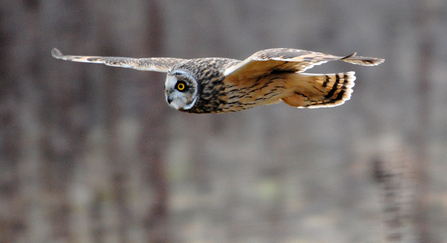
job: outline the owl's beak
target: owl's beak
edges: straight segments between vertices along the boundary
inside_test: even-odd
[[[172,104],[170,103],[174,100],[172,98],[168,96],[166,99],[167,99],[167,103],[170,104]]]

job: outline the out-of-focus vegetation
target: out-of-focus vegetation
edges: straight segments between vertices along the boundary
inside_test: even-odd
[[[446,239],[447,211],[447,109],[447,41],[447,0],[418,1],[357,1],[353,0],[323,1],[280,0],[276,1],[194,1],[152,0],[104,1],[21,0],[0,1],[0,242],[376,242],[386,239],[405,242],[441,242]],[[283,104],[259,107],[239,113],[216,115],[193,115],[178,112],[168,107],[163,96],[164,75],[90,64],[64,62],[51,58],[50,51],[55,46],[67,54],[140,57],[163,56],[187,58],[217,56],[244,59],[258,50],[276,47],[288,47],[344,55],[356,52],[360,55],[386,58],[386,63],[374,68],[332,63],[316,67],[308,72],[323,73],[356,71],[357,80],[352,99],[342,106],[328,109],[295,109]]]

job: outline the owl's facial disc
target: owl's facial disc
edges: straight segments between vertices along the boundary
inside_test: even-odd
[[[195,104],[198,98],[197,91],[197,82],[193,76],[189,72],[180,70],[176,70],[167,74],[167,78],[165,84],[165,94],[168,104],[178,110],[187,110],[192,108]]]

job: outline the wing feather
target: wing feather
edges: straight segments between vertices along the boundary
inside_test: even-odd
[[[105,64],[105,65],[117,67],[128,68],[145,71],[166,72],[174,65],[180,62],[185,61],[185,59],[175,58],[136,58],[116,57],[88,56],[63,55],[58,49],[54,48],[51,53],[54,58],[64,60],[76,62],[93,63]]]
[[[355,56],[356,53],[346,56],[338,56],[316,52],[296,49],[282,48],[276,48],[274,49],[270,49],[259,51],[236,65],[229,66],[224,73],[225,76],[231,76],[240,78],[252,78],[267,75],[273,72],[295,72],[299,73],[311,68],[316,65],[320,65],[329,61],[334,61],[339,60],[354,64],[370,66],[373,65],[377,65],[383,62],[383,59]]]

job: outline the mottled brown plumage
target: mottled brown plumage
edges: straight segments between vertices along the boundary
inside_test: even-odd
[[[344,57],[302,50],[281,48],[259,51],[243,61],[224,58],[206,58],[190,59],[168,58],[133,58],[89,56],[64,56],[58,49],[53,49],[52,54],[54,58],[78,62],[97,63],[146,71],[166,72],[165,93],[167,101],[171,106],[181,111],[193,113],[217,113],[241,111],[256,106],[276,103],[281,101],[293,107],[304,108],[330,107],[340,105],[350,98],[355,79],[354,72],[331,74],[308,74],[303,72],[308,69],[326,62],[339,60],[344,62],[366,66],[373,66],[382,63],[384,59],[356,56],[356,52]]]

